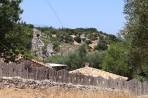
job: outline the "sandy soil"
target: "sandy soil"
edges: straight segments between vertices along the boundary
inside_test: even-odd
[[[33,89],[26,89],[10,88],[3,88],[5,89],[0,89],[0,98],[138,98],[134,96],[126,93],[122,93],[105,91],[83,91],[75,89],[70,89],[72,90],[68,89],[58,88],[39,89],[41,90]],[[148,98],[148,97],[142,97],[144,98]]]

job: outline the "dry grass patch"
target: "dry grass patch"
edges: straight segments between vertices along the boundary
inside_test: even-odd
[[[136,98],[136,97],[127,93],[123,93],[107,91],[92,91],[84,90],[72,89],[56,88],[49,88],[37,90],[38,89],[26,89],[10,88],[3,88],[5,89],[0,89],[0,98]],[[145,98],[144,96],[143,98]]]

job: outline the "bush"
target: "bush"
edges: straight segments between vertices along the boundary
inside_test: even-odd
[[[78,36],[77,35],[74,39],[76,42],[81,43],[81,38]]]
[[[52,33],[50,34],[54,34],[58,33],[54,30],[49,31]]]
[[[86,38],[81,38],[84,43],[86,40]]]
[[[60,49],[59,44],[60,46],[60,42],[59,41],[55,41],[54,43],[53,41],[53,49],[58,52]]]
[[[90,40],[86,40],[85,43],[88,44],[92,44],[92,41]]]
[[[73,36],[67,35],[65,37],[65,42],[68,43],[73,42],[74,41],[72,37]]]
[[[97,46],[96,45],[94,49],[98,50],[102,50],[103,51],[108,49],[108,48],[107,44],[103,43],[99,43]]]
[[[102,62],[104,58],[104,56],[103,52],[99,53],[101,52],[95,52],[93,53],[87,54],[86,59],[87,62],[89,62],[91,67],[98,68],[100,69],[101,67]]]

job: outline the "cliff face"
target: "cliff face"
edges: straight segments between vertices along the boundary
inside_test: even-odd
[[[54,53],[53,46],[50,42],[47,46],[46,55],[47,57],[52,55]]]
[[[47,46],[47,47],[46,48],[45,46],[45,45],[41,39],[41,35],[42,37],[41,33],[42,32],[38,30],[34,28],[33,31],[32,47],[31,48],[32,52],[34,52],[37,57],[42,61],[44,61],[44,56],[48,56],[47,57],[52,55],[53,51],[54,53],[53,46],[50,42]],[[43,48],[44,46],[46,49],[46,53],[44,54],[43,54]]]
[[[35,29],[33,29],[33,34],[32,45],[31,49],[33,53],[34,51],[35,55],[37,55],[40,60],[43,60],[43,56],[42,49],[44,47],[44,43],[40,40],[41,34],[41,32],[39,30]]]

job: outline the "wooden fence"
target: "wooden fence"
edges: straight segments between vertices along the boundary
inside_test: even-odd
[[[26,60],[26,62],[19,64],[13,64],[15,63],[10,64],[2,62],[0,62],[0,77],[13,77],[18,76],[22,78],[38,80],[43,80],[47,79],[54,82],[67,83],[77,84],[90,86],[94,86],[103,88],[107,88],[123,90],[127,90],[137,95],[148,94],[148,81],[141,82],[135,79],[128,81],[119,78],[117,79],[111,79],[113,78],[106,79],[100,76],[98,77],[87,76],[80,74],[73,74],[67,73],[69,72],[65,70],[61,70],[57,71],[53,69],[51,69],[44,67],[36,67],[32,65],[30,65]]]

